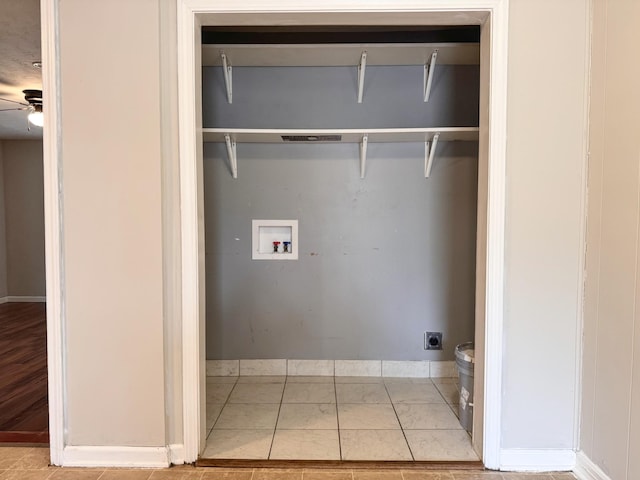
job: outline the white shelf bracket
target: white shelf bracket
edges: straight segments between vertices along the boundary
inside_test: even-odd
[[[228,62],[226,54],[222,52],[221,56],[223,68],[224,78],[227,95],[227,99],[229,104],[233,103],[232,102],[232,66]]]
[[[226,134],[224,138],[225,138],[226,147],[229,160],[231,167],[233,179],[237,179],[237,164],[236,145],[236,141],[231,139],[230,135]]]
[[[424,66],[424,102],[428,102],[430,95],[434,71],[435,69],[438,50],[434,50],[434,52],[432,53],[430,62]]]
[[[434,156],[439,137],[439,133],[436,133],[433,137],[431,141],[425,141],[425,167],[424,171],[425,175],[425,178],[429,178],[433,164]]]
[[[368,136],[366,133],[362,138],[360,145],[360,178],[363,179],[365,178],[366,166],[367,149],[368,141]]]
[[[358,103],[362,103],[363,97],[364,82],[365,76],[366,65],[367,51],[362,52],[360,62],[358,66]]]

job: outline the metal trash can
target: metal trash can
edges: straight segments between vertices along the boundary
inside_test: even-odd
[[[474,379],[474,342],[466,342],[456,346],[455,351],[456,362],[458,369],[460,385],[459,412],[459,420],[461,425],[466,431],[471,432],[473,427],[473,401]]]

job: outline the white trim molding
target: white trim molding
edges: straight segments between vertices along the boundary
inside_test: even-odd
[[[200,228],[198,186],[198,137],[196,115],[197,115],[196,66],[199,56],[196,45],[199,34],[199,24],[196,18],[197,9],[187,0],[181,0],[177,7],[178,73],[180,194],[181,227],[182,339],[183,440],[185,461],[189,463],[196,461],[200,452],[201,405],[200,378],[206,373],[201,371],[200,364],[204,362],[204,353],[200,348],[201,343],[200,312],[200,280],[201,276],[200,253]]]
[[[68,467],[78,466],[85,467],[118,467],[141,468],[164,468],[169,466],[169,449],[166,447],[138,447],[116,446],[66,446],[63,452],[63,466]]]
[[[501,467],[502,364],[503,358],[505,190],[506,186],[507,66],[509,0],[327,0],[319,4],[316,0],[179,0],[178,9],[179,153],[181,192],[182,288],[182,326],[184,453],[186,462],[196,461],[200,450],[201,399],[200,382],[205,376],[204,350],[202,342],[204,313],[202,306],[204,256],[202,243],[201,178],[202,133],[200,126],[200,23],[214,24],[241,18],[243,24],[273,22],[276,15],[297,15],[296,22],[302,24],[309,18],[309,25],[320,15],[336,16],[349,14],[358,15],[358,20],[349,24],[367,23],[367,15],[375,17],[382,13],[389,22],[416,25],[418,15],[453,14],[490,22],[490,65],[488,151],[488,182],[485,356],[483,459],[486,468],[497,470]]]
[[[0,304],[9,303],[42,303],[46,302],[46,296],[8,296],[0,298]]]
[[[183,444],[171,444],[168,447],[169,459],[170,465],[180,465],[185,463],[184,446]]]
[[[613,480],[608,475],[603,472],[601,468],[596,465],[583,451],[579,451],[576,456],[576,465],[573,473],[581,480]]]
[[[490,8],[491,14],[491,27],[489,105],[489,142],[487,222],[486,284],[484,365],[485,369],[483,439],[483,462],[488,469],[499,469],[502,431],[502,388],[504,301],[504,280],[506,188],[507,99],[508,31],[509,3],[505,1],[493,3]]]
[[[47,340],[48,389],[50,456],[52,465],[62,465],[65,436],[66,413],[65,406],[65,343],[64,320],[65,315],[64,292],[64,275],[62,197],[62,152],[60,112],[60,88],[58,0],[41,0],[40,5],[42,78],[44,111],[43,150],[45,245]]]
[[[575,451],[568,449],[502,449],[500,452],[501,471],[526,472],[572,471],[576,463],[576,456]]]

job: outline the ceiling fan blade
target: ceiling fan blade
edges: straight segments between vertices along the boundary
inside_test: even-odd
[[[19,105],[28,106],[28,104],[23,103],[25,102],[20,102],[4,98],[0,97],[0,101],[3,101],[17,104]]]
[[[9,111],[17,111],[26,110],[26,108],[12,108],[10,109],[0,109],[0,112]]]

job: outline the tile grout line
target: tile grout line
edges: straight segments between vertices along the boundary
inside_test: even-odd
[[[203,454],[207,447],[206,444],[212,434],[214,429],[222,414],[224,410],[229,403],[229,400],[239,380],[239,376],[237,376],[235,381],[231,389],[227,395],[224,403],[223,404],[222,408],[218,414],[210,430],[209,431],[205,440],[205,450],[203,450]],[[208,386],[204,387],[208,389]],[[205,398],[206,400],[206,393]],[[206,379],[205,382],[206,385]],[[222,384],[225,385],[227,384]]]
[[[383,385],[388,396],[395,415],[401,430],[403,437],[411,455],[413,461],[415,461],[415,457],[406,435],[404,428],[396,411],[396,407],[388,390],[386,382],[383,381]]]
[[[459,416],[459,413],[455,410],[457,410],[457,405],[455,406],[446,399],[440,388],[436,383],[431,380],[433,385],[434,385],[439,394],[443,399],[445,403],[453,413],[460,422]],[[456,390],[458,391],[458,396],[459,394],[459,390],[456,386]]]
[[[278,411],[275,424],[273,429],[273,433],[270,447],[267,459],[271,459],[271,456],[278,424],[283,401],[287,385],[288,375],[285,375],[285,380],[283,386],[280,402],[278,406]],[[288,365],[287,367],[287,374],[288,372]],[[252,475],[253,478],[253,472]]]
[[[339,407],[337,395],[337,387],[335,373],[335,364],[334,367],[334,374],[333,379],[334,391],[336,410],[337,433],[338,434],[339,456],[339,460],[344,460],[342,452],[341,437],[340,424],[339,419],[339,415],[338,411]],[[353,473],[352,476],[353,479]]]
[[[440,386],[431,379],[431,382],[434,386],[446,404],[460,423],[460,422],[459,413],[457,412],[458,406],[453,404],[449,402],[445,396],[440,388]],[[471,432],[466,431],[462,426],[462,424],[460,424],[461,430],[465,432],[469,438],[472,448],[473,446],[473,438]],[[456,390],[460,395],[460,390],[458,386],[456,386]],[[452,430],[450,429],[446,429],[432,429],[435,430]]]
[[[209,431],[205,440],[205,449],[206,447],[206,441],[213,432],[215,426],[220,418],[222,413],[227,405],[229,404],[229,400],[238,382],[239,377],[238,376],[232,387],[229,393],[228,393],[222,408],[218,414],[210,430]],[[205,397],[206,399],[206,394]]]

